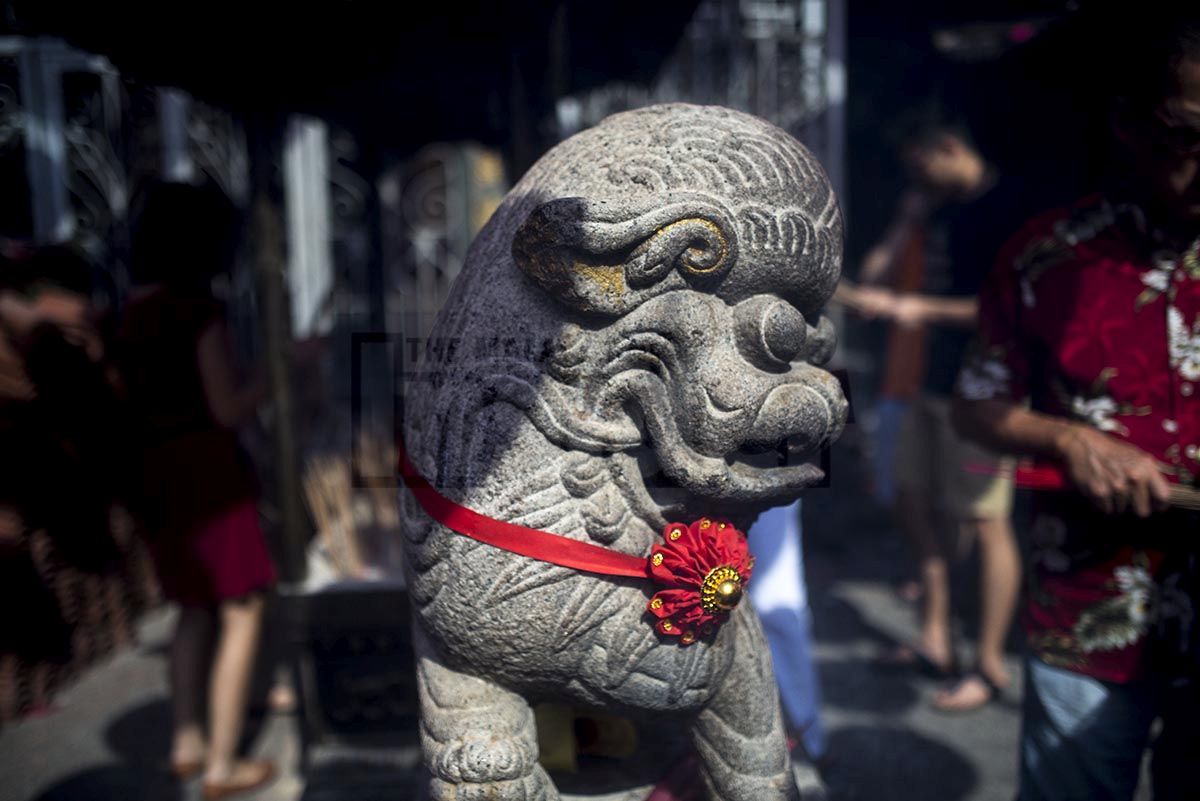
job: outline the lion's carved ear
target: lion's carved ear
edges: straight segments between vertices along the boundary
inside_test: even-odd
[[[631,211],[628,206],[577,198],[549,200],[533,210],[517,230],[511,252],[518,266],[543,289],[573,309],[621,316],[651,297],[672,289],[695,285],[715,287],[736,261],[736,239],[730,215],[710,200],[675,197]]]

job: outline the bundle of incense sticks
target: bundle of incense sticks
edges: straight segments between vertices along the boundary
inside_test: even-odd
[[[361,574],[363,567],[360,545],[358,541],[354,511],[354,496],[348,459],[335,455],[312,458],[306,466],[303,478],[306,499],[325,551],[337,574],[344,577],[356,577]]]
[[[382,482],[355,483],[355,475],[371,478],[391,476],[395,472],[396,451],[389,438],[364,434],[359,439],[357,472],[353,469],[351,452],[335,451],[311,457],[306,464],[303,477],[305,497],[325,553],[337,574],[347,578],[362,578],[377,574],[399,572],[402,562],[399,510],[395,486]]]
[[[1064,491],[1070,488],[1069,480],[1060,467],[1051,464],[1021,463],[1012,474],[1016,488],[1049,491]],[[1200,489],[1176,484],[1171,486],[1168,502],[1172,507],[1200,512]],[[992,465],[970,463],[963,466],[969,472],[991,475],[998,475],[1000,471]]]

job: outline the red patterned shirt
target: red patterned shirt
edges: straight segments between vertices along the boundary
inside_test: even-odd
[[[1181,253],[1157,246],[1139,208],[1093,197],[1034,220],[1006,245],[980,298],[980,334],[960,373],[957,391],[963,398],[1028,401],[1036,411],[1080,421],[1148,452],[1170,468],[1169,480],[1195,486],[1200,478],[1200,238]],[[1179,656],[1196,653],[1192,619],[1200,525],[1195,515],[1172,511],[1143,521],[1133,516],[1105,517],[1074,493],[1038,493],[1032,537],[1034,562],[1023,620],[1033,651],[1046,662],[1109,681],[1129,681],[1154,668],[1176,669]]]

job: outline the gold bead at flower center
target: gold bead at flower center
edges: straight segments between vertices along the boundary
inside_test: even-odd
[[[729,565],[723,565],[710,570],[702,582],[700,591],[702,608],[708,615],[731,610],[739,603],[743,594],[742,577],[736,569]]]
[[[722,609],[729,610],[735,607],[742,597],[742,589],[739,581],[731,580],[727,580],[718,585],[716,602]]]

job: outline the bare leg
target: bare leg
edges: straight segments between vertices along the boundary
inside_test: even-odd
[[[415,628],[419,695],[421,708],[421,735],[424,758],[431,775],[430,798],[434,801],[459,801],[465,799],[500,801],[559,801],[559,793],[538,761],[537,731],[532,710],[524,698],[489,681],[456,671],[443,665],[421,633],[418,624]]]
[[[170,653],[170,676],[173,710],[173,737],[171,760],[173,765],[184,766],[203,762],[206,748],[203,728],[205,685],[212,657],[212,644],[216,612],[208,608],[185,606],[180,609]]]
[[[258,768],[235,760],[236,751],[243,727],[252,672],[258,647],[263,613],[263,597],[255,595],[247,599],[226,601],[220,607],[221,628],[211,677],[209,702],[210,746],[204,781],[211,783],[239,782],[258,772]]]
[[[791,772],[776,684],[770,661],[770,653],[757,616],[749,609],[741,609],[728,625],[735,627],[734,662],[722,685],[710,703],[699,715],[694,726],[694,738],[709,798],[718,801],[794,801],[798,794]]]
[[[977,649],[977,668],[980,674],[997,687],[1008,687],[1010,677],[1003,660],[1003,649],[1016,607],[1020,582],[1020,558],[1009,520],[1004,518],[976,519],[962,522],[963,533],[977,538],[980,550],[981,617],[979,642]],[[965,680],[935,697],[934,705],[946,710],[963,711],[975,708],[990,701],[994,690],[977,676],[968,676]]]
[[[979,668],[998,686],[1007,686],[1010,679],[1003,660],[1004,646],[1016,607],[1020,584],[1020,558],[1010,521],[1006,518],[972,521],[977,526],[981,560],[982,602],[980,639],[977,659]]]
[[[917,555],[923,595],[919,644],[924,654],[935,664],[946,671],[953,663],[950,633],[950,592],[947,560],[938,537],[937,520],[930,512],[930,499],[924,494],[902,488],[898,491],[896,509],[897,523],[909,540]]]

